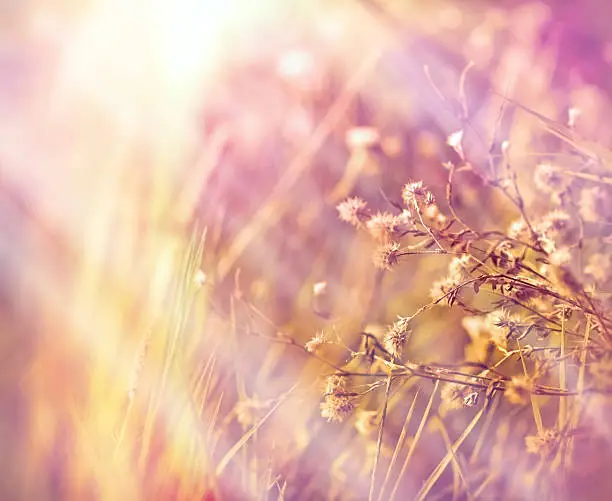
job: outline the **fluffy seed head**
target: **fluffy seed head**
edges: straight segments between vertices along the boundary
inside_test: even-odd
[[[407,338],[410,333],[408,327],[411,317],[399,317],[399,319],[393,323],[386,334],[384,340],[384,348],[396,359],[400,359],[402,355],[404,346],[406,342]]]
[[[393,266],[398,263],[400,255],[400,244],[397,242],[390,242],[378,247],[373,256],[373,262],[376,268],[383,270],[391,270]]]
[[[336,206],[340,219],[356,227],[360,227],[368,218],[367,203],[359,197],[353,197],[347,199]]]
[[[398,220],[395,216],[387,212],[378,212],[371,217],[366,223],[366,227],[371,236],[380,242],[384,242],[388,241],[399,233],[400,222]]]

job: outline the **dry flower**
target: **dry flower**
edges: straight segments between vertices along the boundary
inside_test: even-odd
[[[386,334],[384,340],[384,348],[391,354],[394,359],[400,359],[403,352],[403,348],[410,333],[408,328],[411,317],[400,317],[395,321]]]
[[[417,181],[415,182],[409,183],[404,186],[402,192],[402,198],[407,207],[412,207],[416,201],[423,200],[432,194],[423,186],[423,181]]]
[[[511,314],[506,309],[499,309],[488,314],[485,319],[486,323],[488,327],[491,341],[496,347],[502,351],[506,351],[508,347],[508,339],[522,328],[522,325],[519,317]]]
[[[378,212],[369,219],[366,223],[366,227],[371,236],[381,242],[385,242],[398,235],[399,231],[400,223],[396,217],[390,213],[386,212]]]
[[[353,412],[354,406],[351,397],[346,391],[347,379],[345,376],[332,375],[327,378],[324,394],[324,401],[321,405],[321,416],[331,422],[342,422],[346,416]]]
[[[401,254],[399,242],[389,242],[377,248],[373,256],[373,262],[376,268],[384,270],[391,270],[393,266],[397,264]]]
[[[369,215],[367,209],[367,203],[359,197],[353,197],[347,199],[339,204],[338,203],[337,209],[340,219],[351,224],[356,227],[360,227],[365,221],[369,219]]]

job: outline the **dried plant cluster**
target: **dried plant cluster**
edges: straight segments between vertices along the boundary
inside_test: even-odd
[[[448,174],[445,199],[441,204],[422,181],[411,181],[401,188],[401,203],[387,198],[388,210],[371,210],[366,201],[358,197],[347,198],[336,207],[341,220],[370,235],[374,248],[371,261],[379,273],[401,274],[405,263],[433,254],[449,261],[445,275],[429,285],[429,301],[414,311],[407,311],[382,334],[361,333],[365,340],[362,351],[350,351],[351,359],[362,359],[357,372],[351,360],[330,376],[321,415],[331,421],[343,421],[374,388],[388,388],[377,413],[384,422],[391,386],[399,394],[411,387],[404,382],[417,378],[432,380],[439,384],[440,409],[465,412],[477,408],[490,417],[499,404],[512,414],[531,407],[534,424],[523,432],[524,451],[539,457],[538,469],[552,485],[561,463],[564,475],[579,475],[582,459],[575,441],[589,442],[601,437],[601,427],[591,419],[593,411],[612,391],[612,320],[609,287],[612,281],[609,227],[612,216],[612,180],[606,160],[589,154],[570,127],[545,120],[546,127],[569,145],[575,170],[546,161],[532,166],[532,184],[546,197],[530,208],[525,202],[508,152],[510,145],[505,141],[502,162],[497,164],[491,156],[489,167],[501,174],[493,178],[484,175],[463,155],[460,132],[450,137],[448,142],[462,157],[461,165],[445,164]],[[460,325],[467,335],[464,359],[451,364],[433,361],[422,363],[406,347],[413,323],[432,309],[445,316],[458,309]],[[511,202],[518,217],[509,224],[488,231],[468,225],[460,215],[453,196],[463,188],[456,175],[463,170],[478,174],[484,189],[496,191]],[[469,496],[469,466],[465,466],[460,491]],[[321,333],[307,345],[310,352],[323,341]],[[376,381],[359,393],[364,378]],[[383,424],[379,425],[378,454],[383,436]],[[451,446],[454,455],[462,441]],[[423,499],[428,492],[421,490],[417,499]],[[341,377],[342,384],[329,389]]]
[[[612,456],[612,127],[612,41],[606,21],[612,10],[603,0],[498,2],[378,0],[250,0],[62,1],[63,11],[35,0],[0,9],[7,19],[0,59],[0,115],[7,116],[0,135],[0,215],[6,232],[0,250],[0,323],[4,356],[0,371],[0,501],[226,501],[340,501],[609,500]]]

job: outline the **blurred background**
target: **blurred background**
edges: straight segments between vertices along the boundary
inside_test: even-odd
[[[341,333],[346,343],[357,350],[361,326],[376,329],[413,312],[427,300],[431,283],[449,263],[436,255],[410,261],[388,276],[372,302],[376,273],[371,263],[372,242],[338,219],[336,205],[350,195],[365,198],[373,210],[389,210],[406,182],[422,179],[442,201],[448,173],[443,163],[461,161],[446,138],[461,128],[461,78],[472,126],[464,131],[466,156],[484,176],[492,176],[486,159],[491,142],[499,153],[502,139],[509,141],[527,204],[545,204],[533,183],[534,155],[560,148],[533,117],[514,109],[505,113],[499,137],[494,139],[503,93],[555,120],[567,122],[570,108],[581,110],[576,130],[605,147],[611,144],[612,35],[608,27],[612,6],[604,0],[563,1],[259,0],[86,0],[0,0],[0,317],[2,332],[0,351],[0,500],[236,499],[366,499],[376,435],[354,423],[329,424],[319,416],[321,363],[273,339],[280,332],[303,344],[323,328]],[[462,357],[467,337],[457,312],[425,314],[416,325],[409,352],[416,359],[453,363]],[[504,229],[518,214],[476,176],[459,174],[457,205],[478,228]],[[398,499],[412,499],[423,479],[447,449],[433,430],[400,485]],[[606,499],[605,450],[575,483],[578,498]],[[500,427],[509,443],[499,463],[522,473],[530,468],[511,447],[512,433],[530,426],[517,418],[515,431]],[[383,447],[383,457],[389,457],[411,401],[396,401],[388,418],[390,451]],[[463,429],[470,418],[463,415],[446,424],[453,434]],[[533,492],[518,489],[507,499],[530,499]],[[325,283],[325,294],[312,295],[316,283]],[[363,411],[378,409],[375,394]]]

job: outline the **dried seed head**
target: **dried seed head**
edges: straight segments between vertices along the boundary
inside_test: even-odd
[[[321,404],[321,416],[329,421],[340,422],[353,411],[354,407],[351,397],[346,391],[347,379],[345,376],[332,375],[327,378],[324,393],[324,400]]]
[[[394,359],[399,360],[403,353],[403,349],[410,331],[408,329],[409,323],[412,317],[399,317],[389,329],[385,336],[383,346],[392,355]]]
[[[391,270],[393,266],[397,264],[401,253],[400,248],[400,244],[397,242],[390,242],[378,247],[373,256],[373,262],[376,268],[383,270]]]
[[[367,203],[359,197],[351,197],[342,202],[336,207],[341,220],[349,223],[356,227],[360,227],[369,217],[367,209]]]
[[[378,212],[369,219],[366,223],[366,228],[373,238],[381,242],[386,242],[399,234],[399,229],[401,224],[395,216],[387,212]]]
[[[325,396],[334,394],[339,392],[342,393],[344,392],[347,384],[347,376],[331,375],[327,377],[324,389],[324,394]]]
[[[331,422],[342,422],[346,416],[350,415],[354,409],[354,405],[350,398],[344,395],[330,395],[324,398],[326,399],[321,404],[321,416]]]
[[[430,192],[423,185],[423,181],[416,181],[405,185],[402,190],[402,198],[407,207],[412,207],[416,201],[425,200],[429,196],[431,196]]]
[[[534,180],[536,187],[540,190],[547,193],[558,193],[563,191],[570,185],[568,178],[562,174],[562,172],[558,167],[545,163],[537,166],[535,171]]]
[[[525,439],[525,444],[527,452],[532,454],[536,454],[546,459],[551,458],[556,452],[560,444],[561,438],[560,434],[557,429],[544,429],[536,435],[527,436]]]
[[[508,341],[512,334],[516,333],[522,326],[521,322],[519,317],[511,314],[503,308],[489,313],[485,318],[489,331],[491,342],[501,351],[506,351],[508,347]]]
[[[533,381],[525,376],[515,376],[506,384],[505,398],[511,403],[517,405],[525,405],[529,400],[534,388]]]

